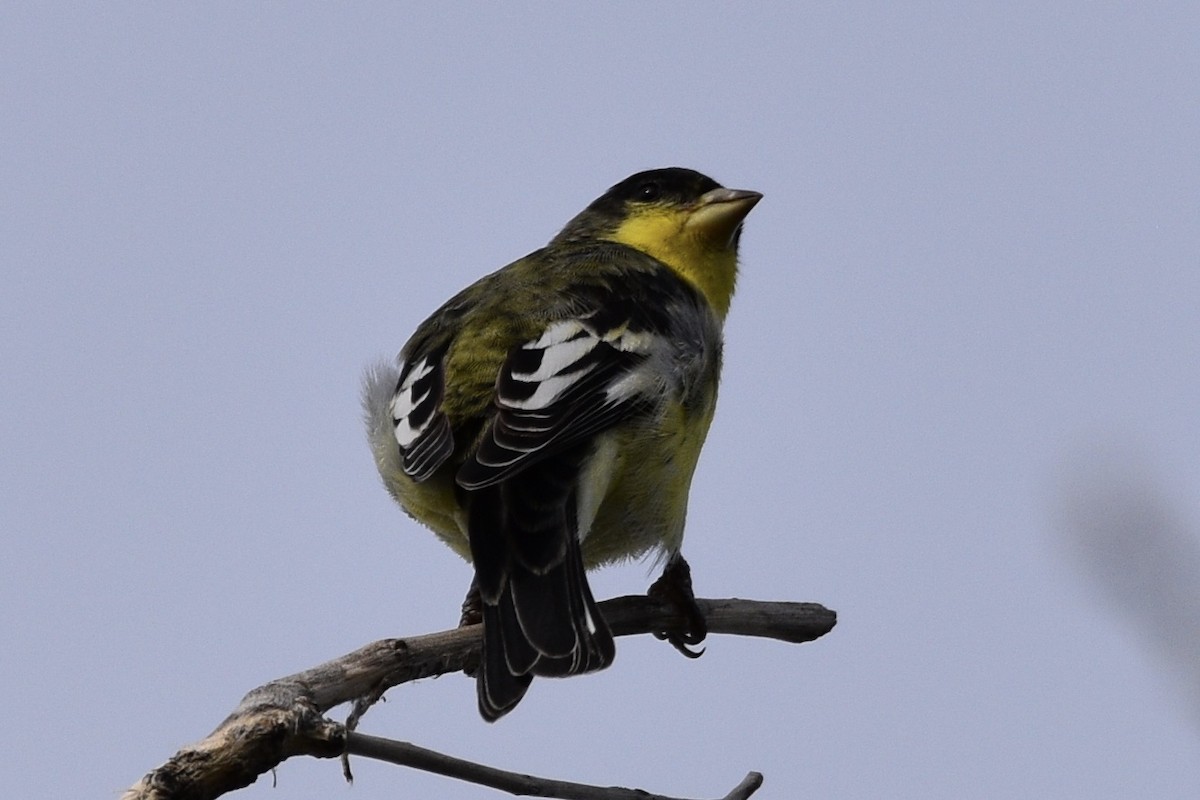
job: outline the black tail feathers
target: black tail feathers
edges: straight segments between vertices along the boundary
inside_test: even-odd
[[[482,663],[477,677],[479,711],[486,720],[494,722],[517,705],[530,685],[533,676],[564,677],[603,669],[611,664],[615,655],[615,646],[609,627],[598,610],[586,578],[578,543],[572,535],[561,562],[540,575],[515,564],[494,604],[484,595]]]

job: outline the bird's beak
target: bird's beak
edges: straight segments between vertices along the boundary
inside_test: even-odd
[[[763,195],[757,191],[730,189],[721,187],[708,192],[701,196],[691,212],[685,224],[686,230],[727,248],[731,245],[742,222]]]

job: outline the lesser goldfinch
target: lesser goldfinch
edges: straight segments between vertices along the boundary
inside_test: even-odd
[[[471,591],[484,627],[477,677],[479,711],[486,720],[495,721],[519,703],[534,676],[565,676],[601,669],[613,662],[613,637],[593,598],[585,570],[658,551],[667,566],[651,591],[680,604],[688,623],[683,629],[660,634],[682,650],[704,639],[706,629],[691,592],[690,572],[680,553],[690,484],[715,408],[722,354],[722,328],[734,292],[741,225],[762,194],[726,188],[693,169],[668,168],[640,172],[615,185],[571,220],[548,245],[481,279],[452,298],[419,326],[394,363],[369,371],[364,384],[364,407],[375,461],[386,487],[404,509],[475,566]]]

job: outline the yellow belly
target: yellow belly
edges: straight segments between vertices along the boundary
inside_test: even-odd
[[[659,420],[652,426],[642,426],[621,432],[612,449],[621,454],[614,457],[606,492],[591,521],[581,520],[585,564],[589,569],[613,562],[638,558],[655,549],[670,553],[679,550],[683,537],[691,482],[712,417],[712,405],[697,414],[678,407],[667,412],[669,418]]]
[[[453,473],[449,470],[441,470],[425,482],[417,483],[402,472],[388,477],[387,482],[389,488],[406,512],[417,521],[428,527],[447,545],[467,561],[471,559],[467,529],[466,514],[456,501],[453,483]]]

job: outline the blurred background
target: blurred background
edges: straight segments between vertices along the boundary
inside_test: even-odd
[[[393,689],[361,729],[523,772],[691,797],[723,796],[750,769],[766,773],[761,798],[1195,798],[1200,790],[1200,149],[1200,13],[1192,3],[803,3],[767,10],[713,4],[7,4],[0,13],[0,531],[0,675],[10,694],[3,740],[11,796],[112,797],[221,720],[250,688],[379,639],[454,626],[471,570],[397,509],[378,483],[359,419],[358,384],[365,365],[395,353],[423,317],[468,282],[538,247],[606,187],[640,169],[682,164],[766,196],[747,221],[739,292],[730,317],[721,405],[694,484],[685,549],[701,595],[818,601],[840,612],[834,633],[808,646],[714,636],[694,663],[649,637],[621,640],[614,668],[586,679],[538,682],[515,714],[490,727],[477,718],[473,684],[459,674]],[[294,760],[238,795],[247,798],[493,797],[492,791],[359,759],[351,789],[334,761]],[[643,591],[655,575],[639,563],[598,573],[597,596]]]

